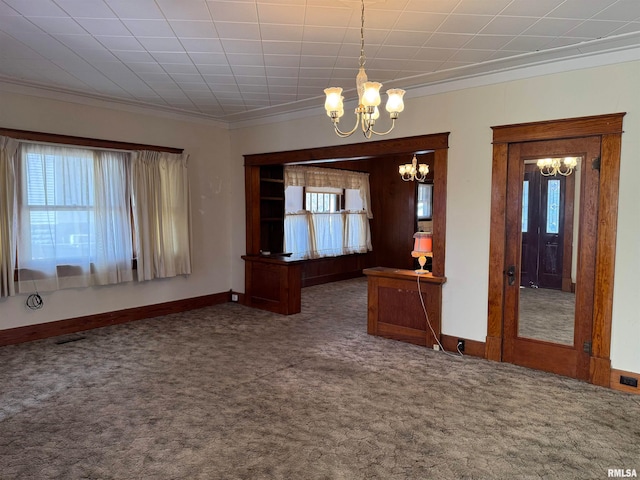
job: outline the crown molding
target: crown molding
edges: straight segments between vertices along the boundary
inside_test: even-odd
[[[153,116],[175,120],[208,125],[223,129],[229,129],[229,123],[218,120],[202,114],[166,107],[101,95],[79,92],[49,85],[10,78],[0,75],[0,92],[6,92],[84,105]]]

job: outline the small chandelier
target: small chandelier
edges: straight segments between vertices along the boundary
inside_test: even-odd
[[[547,158],[538,160],[537,165],[540,170],[540,173],[544,176],[555,176],[558,174],[565,176],[570,176],[577,165],[577,157],[565,157],[564,159],[558,158]]]
[[[400,165],[399,170],[402,180],[407,181],[413,181],[424,182],[426,179],[429,172],[429,166],[426,164],[417,164],[417,159],[415,153],[412,160],[412,163],[408,164]]]
[[[331,87],[324,90],[326,96],[325,107],[327,114],[331,119],[336,133],[339,137],[345,138],[353,134],[360,124],[363,133],[366,138],[371,138],[372,134],[379,135],[386,135],[392,131],[399,114],[404,110],[403,96],[405,91],[401,89],[391,89],[387,90],[388,99],[385,107],[391,118],[391,126],[386,132],[378,132],[373,129],[380,114],[378,108],[381,100],[379,91],[383,84],[376,82],[369,82],[364,67],[366,60],[364,52],[364,0],[362,0],[361,21],[361,48],[359,60],[359,71],[356,77],[356,85],[359,101],[358,106],[355,110],[356,122],[352,130],[345,132],[341,131],[338,126],[340,119],[344,114],[342,87]]]

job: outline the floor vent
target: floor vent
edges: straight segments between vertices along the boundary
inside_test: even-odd
[[[81,336],[74,336],[72,337],[68,337],[61,339],[57,340],[55,343],[59,345],[78,341],[83,340],[87,337]]]

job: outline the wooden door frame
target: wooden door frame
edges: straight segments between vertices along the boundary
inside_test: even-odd
[[[601,136],[600,178],[598,224],[597,228],[593,327],[589,379],[590,383],[610,387],[610,355],[613,289],[617,231],[617,222],[622,123],[625,112],[603,115],[491,127],[493,131],[493,148],[488,299],[488,319],[485,357],[490,360],[502,361],[504,307],[506,232],[507,163],[509,144],[535,141],[556,140],[594,136]],[[587,159],[585,167],[589,168],[592,159]]]

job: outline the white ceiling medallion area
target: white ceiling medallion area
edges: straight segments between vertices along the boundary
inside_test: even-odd
[[[3,90],[36,87],[43,95],[76,96],[83,101],[113,101],[115,106],[152,108],[170,114],[193,116],[233,126],[278,115],[296,115],[309,109],[318,114],[322,111],[322,90],[333,85],[344,85],[345,108],[350,109],[357,96],[353,79],[360,51],[360,1],[354,0],[183,0],[0,0],[0,80]],[[640,0],[560,0],[554,1],[502,0],[365,0],[367,75],[388,87],[406,89],[408,96],[432,87],[442,88],[460,81],[483,81],[497,73],[516,76],[526,72],[575,68],[640,59]]]

